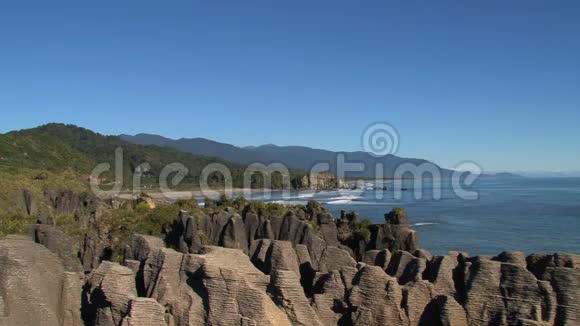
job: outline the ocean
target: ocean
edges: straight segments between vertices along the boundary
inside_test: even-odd
[[[340,210],[352,210],[358,212],[362,218],[368,218],[374,223],[384,223],[384,214],[395,207],[401,207],[407,210],[412,228],[418,232],[422,247],[434,254],[445,254],[451,251],[462,251],[474,255],[496,255],[505,250],[523,251],[527,254],[565,252],[580,253],[580,178],[497,178],[487,177],[479,180],[467,190],[475,192],[466,199],[459,198],[448,184],[442,186],[440,199],[436,197],[431,183],[424,183],[421,188],[423,192],[421,198],[415,198],[417,193],[413,181],[404,181],[401,186],[408,189],[398,197],[393,192],[394,183],[385,183],[387,190],[377,190],[376,185],[368,183],[358,190],[324,191],[318,192],[308,191],[294,192],[282,200],[280,193],[273,193],[271,198],[266,200],[290,204],[306,204],[308,200],[317,200],[330,209],[335,217],[340,217]],[[255,199],[264,199],[257,195]]]

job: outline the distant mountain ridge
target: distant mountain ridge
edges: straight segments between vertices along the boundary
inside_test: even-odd
[[[158,142],[150,145],[135,144],[124,140],[116,136],[106,136],[81,127],[56,123],[52,123],[34,128],[15,131],[0,135],[0,171],[12,174],[22,174],[23,170],[45,171],[57,174],[70,171],[86,179],[98,164],[105,163],[114,168],[117,161],[117,149],[122,149],[121,175],[115,175],[115,168],[110,169],[98,177],[110,183],[116,177],[122,178],[124,187],[128,188],[134,183],[134,174],[137,170],[143,185],[156,186],[165,167],[173,163],[181,163],[188,171],[181,184],[198,187],[202,170],[211,163],[220,163],[229,169],[232,184],[236,187],[244,187],[245,167],[221,159],[216,155],[197,155],[162,145],[161,138],[150,137],[147,141]],[[291,184],[297,188],[303,187],[301,181],[305,175],[303,172],[290,171]],[[209,176],[207,182],[212,185],[222,185],[225,181],[223,175],[216,173]],[[252,187],[261,188],[264,180],[260,175],[251,175]],[[281,176],[272,176],[272,188],[279,188],[283,186]],[[145,163],[149,164],[147,168],[141,166]]]
[[[337,158],[338,154],[344,154],[345,161],[351,163],[363,163],[365,167],[364,171],[358,172],[349,172],[346,176],[350,178],[375,178],[375,168],[379,163],[383,165],[383,177],[388,178],[394,177],[396,169],[406,163],[416,166],[424,165],[439,170],[443,177],[449,177],[453,172],[452,170],[444,169],[433,163],[426,160],[413,158],[404,158],[393,155],[387,155],[383,157],[376,157],[362,151],[348,152],[338,152],[301,146],[278,146],[270,144],[266,145],[239,147],[202,138],[182,138],[176,140],[157,135],[147,134],[128,135],[124,134],[119,136],[123,140],[136,144],[165,146],[193,154],[219,158],[234,163],[245,165],[256,162],[265,164],[276,163],[283,163],[290,169],[309,171],[318,163],[328,163],[331,172],[336,172]]]

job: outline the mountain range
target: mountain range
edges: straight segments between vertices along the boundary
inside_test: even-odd
[[[125,185],[132,185],[134,172],[143,169],[140,173],[143,185],[156,184],[164,168],[172,163],[180,163],[188,169],[188,173],[183,180],[184,185],[199,185],[199,178],[202,170],[211,163],[219,163],[224,165],[229,169],[233,185],[237,187],[243,187],[245,167],[241,165],[231,163],[215,156],[197,155],[166,146],[133,144],[115,136],[106,136],[81,127],[56,123],[52,123],[34,128],[9,132],[5,134],[0,134],[0,172],[8,176],[24,175],[26,171],[39,174],[46,172],[58,174],[67,171],[86,178],[98,164],[106,163],[113,167],[99,177],[110,182],[117,177],[114,173],[116,161],[116,152],[117,148],[122,148],[122,178]],[[207,180],[211,184],[220,184],[224,182],[222,174],[212,173]],[[304,173],[291,171],[291,179],[295,184],[304,177]],[[259,174],[253,174],[252,179],[252,186],[259,186],[263,180]],[[277,188],[281,187],[281,177],[274,175],[272,179],[272,187]],[[148,168],[141,167],[142,163],[148,163]]]
[[[119,135],[121,139],[134,144],[145,145],[154,145],[168,147],[192,154],[219,158],[236,164],[245,165],[256,163],[268,164],[273,163],[282,163],[291,170],[310,171],[317,163],[328,163],[331,172],[337,173],[337,157],[343,153],[346,162],[353,162],[363,163],[365,170],[358,172],[346,172],[346,178],[374,178],[376,174],[375,170],[378,164],[383,164],[383,177],[388,178],[395,177],[395,170],[403,164],[409,163],[415,166],[423,165],[430,168],[434,168],[440,171],[443,177],[449,177],[454,171],[444,169],[429,161],[415,158],[405,158],[392,155],[387,155],[383,157],[376,157],[368,153],[360,151],[348,152],[338,152],[301,146],[277,146],[272,144],[257,146],[240,147],[203,138],[190,138],[172,139],[157,135],[141,133],[134,135]]]

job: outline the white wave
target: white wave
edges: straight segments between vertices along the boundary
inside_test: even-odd
[[[359,196],[345,195],[346,196],[341,196],[329,198],[326,200],[330,201],[345,200],[355,200],[363,198]]]
[[[315,193],[299,193],[301,194],[296,194],[298,195],[291,197],[294,198],[310,198],[314,197]]]
[[[417,223],[410,225],[413,226],[419,226],[436,225],[440,223],[430,222],[419,222],[421,223]]]
[[[349,199],[338,199],[340,200],[335,200],[326,202],[326,204],[330,205],[345,204],[349,204],[353,203],[353,200]]]
[[[365,201],[353,199],[336,199],[338,200],[334,200],[330,201],[324,203],[330,205],[342,205],[346,204],[353,205],[373,205],[384,206],[385,204],[386,203],[378,202]]]
[[[285,205],[306,205],[307,203],[307,201],[291,200],[274,200],[276,201],[272,201],[269,203],[273,203]]]

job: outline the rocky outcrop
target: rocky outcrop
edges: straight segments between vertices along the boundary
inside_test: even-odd
[[[107,200],[101,200],[90,193],[67,190],[60,190],[46,189],[42,195],[35,195],[28,191],[24,191],[27,213],[35,218],[38,223],[29,228],[30,234],[35,241],[44,245],[64,260],[66,269],[72,271],[79,270],[78,258],[80,258],[80,269],[87,273],[98,267],[101,260],[107,257],[107,252],[109,245],[109,241],[107,237],[108,227],[102,220],[103,215],[109,210],[116,206],[117,202],[113,199]],[[74,236],[68,235],[55,228],[56,219],[64,216],[71,218],[74,224],[66,226],[76,230],[89,230],[92,232],[79,232]]]
[[[352,313],[350,317],[353,324],[364,325],[408,325],[409,321],[407,316],[401,307],[402,297],[402,291],[396,279],[384,273],[381,268],[372,266],[363,266],[358,272],[353,281],[353,285],[349,299]]]
[[[384,250],[370,250],[366,252],[363,261],[366,264],[373,266],[377,266],[381,267],[386,272],[390,262],[392,256],[388,249]]]
[[[31,238],[37,243],[41,244],[52,252],[57,254],[62,261],[66,270],[72,272],[81,272],[83,269],[78,258],[80,250],[78,240],[72,237],[66,235],[61,231],[54,227],[49,225],[37,224],[28,226]]]
[[[403,286],[403,300],[402,305],[409,319],[409,323],[414,326],[424,324],[428,321],[436,320],[437,316],[432,309],[427,309],[433,298],[434,294],[433,285],[427,281],[417,281]]]
[[[336,189],[339,184],[336,175],[329,173],[313,173],[303,177],[301,181],[301,189],[320,190],[327,190]]]
[[[411,252],[413,252],[419,249],[419,239],[416,231],[412,230],[410,226],[406,211],[399,208],[397,208],[385,215],[385,224],[379,225],[372,225],[370,229],[371,233],[370,241],[367,249],[373,250],[374,249],[379,250],[388,249],[392,251],[401,250]]]
[[[532,273],[524,267],[518,265],[477,258],[471,263],[466,272],[465,307],[470,325],[508,324],[513,325],[523,320],[549,324],[553,322],[555,313],[552,296],[546,292],[545,284],[539,283]]]
[[[43,325],[52,326],[56,325],[69,326],[82,325],[80,315],[81,299],[81,274],[66,271],[61,260],[53,253],[41,245],[31,242],[27,237],[9,236],[0,242],[0,325]]]
[[[105,261],[92,273],[87,284],[88,307],[85,307],[85,311],[91,316],[87,318],[87,323],[93,323],[96,325],[120,325],[125,317],[129,313],[130,302],[137,297],[137,293],[135,283],[135,277],[131,269],[112,262]]]
[[[197,220],[196,218],[190,215],[185,211],[180,211],[178,219],[173,224],[171,232],[167,237],[167,241],[181,252],[186,253],[194,253],[200,250],[203,245],[200,236]]]
[[[139,326],[143,325],[152,326],[167,326],[165,318],[165,309],[158,303],[155,300],[147,298],[136,298],[130,301],[127,316],[123,320],[122,326]]]
[[[449,256],[437,256],[432,259],[428,266],[428,270],[426,272],[426,277],[434,286],[434,291],[439,295],[446,295],[452,297],[456,297],[457,293],[456,274],[463,271],[455,271],[457,270],[459,263],[456,257]]]
[[[554,295],[557,306],[556,310],[555,323],[559,325],[572,325],[580,323],[580,255],[572,254],[557,254],[551,255],[532,255],[527,258],[527,265],[530,270],[542,280],[543,291],[547,296],[551,294]],[[546,305],[550,304],[555,302],[546,302]]]
[[[422,280],[423,274],[427,266],[427,261],[422,258],[418,258],[405,251],[398,251],[394,253],[386,272],[397,279],[401,285],[411,282],[417,282]]]
[[[97,219],[87,218],[89,231],[78,237],[68,235],[49,225],[30,226],[30,241],[22,237],[11,237],[0,241],[0,325],[38,324],[43,325],[153,325],[406,325],[574,325],[580,323],[580,258],[575,254],[525,255],[519,252],[504,252],[494,257],[470,257],[467,253],[452,252],[444,256],[434,256],[418,247],[416,233],[410,229],[408,218],[403,210],[396,209],[385,216],[385,224],[369,227],[353,213],[345,213],[336,221],[328,210],[313,201],[306,206],[267,211],[263,207],[213,208],[210,214],[181,212],[164,239],[136,234],[121,256],[123,264],[109,262],[106,254],[108,230]],[[66,195],[55,201],[58,207],[72,209],[78,205]],[[83,204],[90,212],[91,204]]]
[[[443,295],[435,298],[431,303],[432,306],[427,309],[432,309],[432,312],[428,315],[431,319],[422,318],[421,321],[427,325],[431,324],[435,325],[450,326],[469,326],[466,313],[464,309],[453,297]]]
[[[256,269],[247,256],[240,250],[217,247],[203,247],[198,254],[183,254],[167,248],[153,248],[142,262],[137,273],[138,283],[142,282],[144,295],[155,300],[165,307],[168,314],[167,319],[176,325],[290,325],[288,318],[281,307],[277,306],[267,293],[271,284],[269,276]],[[144,252],[139,246],[145,241],[137,241],[129,252]],[[296,287],[301,290],[298,276],[294,273],[296,280]]]

